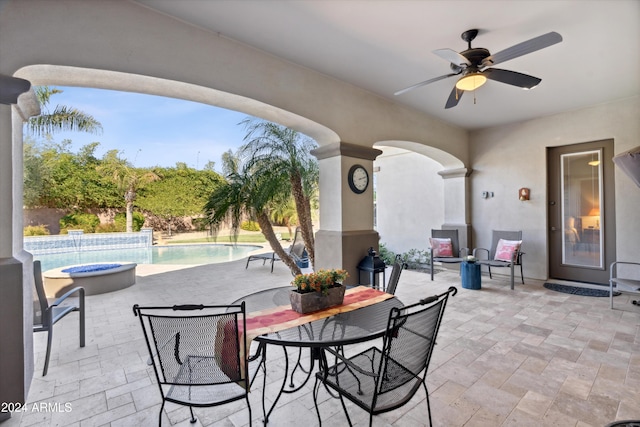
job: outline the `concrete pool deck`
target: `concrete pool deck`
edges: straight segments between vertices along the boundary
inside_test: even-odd
[[[462,290],[457,270],[438,273],[432,283],[428,274],[405,270],[401,276],[396,294],[405,304],[457,285],[459,293],[449,301],[427,378],[435,426],[550,426],[601,427],[615,420],[640,418],[640,311],[629,303],[629,295],[616,296],[616,310],[609,310],[607,298],[582,297],[554,292],[543,288],[543,282],[526,279],[526,283],[510,291],[507,277],[495,275],[493,281],[482,275],[482,290]],[[131,311],[132,304],[229,303],[245,295],[262,289],[290,284],[292,276],[284,264],[277,263],[272,274],[269,266],[258,264],[245,270],[246,259],[233,262],[200,266],[138,265],[136,286],[110,293],[87,297],[87,346],[79,349],[77,339],[77,320],[72,314],[56,325],[49,372],[45,378],[40,375],[46,347],[46,334],[34,334],[35,372],[26,408],[39,404],[70,403],[72,410],[65,412],[27,410],[3,423],[1,427],[53,426],[108,426],[112,427],[157,425],[161,400],[153,372],[147,364],[148,354],[138,320]],[[318,426],[311,393],[312,383],[298,393],[282,397],[268,424],[279,427],[298,426],[302,419],[307,427]],[[248,425],[247,411],[242,401],[217,408],[196,408],[197,426],[236,427]],[[375,417],[375,426],[413,427],[425,425],[426,407],[424,392],[419,393],[403,408]],[[270,348],[266,400],[270,403],[282,379],[283,363],[282,350]],[[325,425],[344,425],[346,421],[339,403],[322,391],[320,395],[320,409]],[[162,425],[189,426],[189,409],[168,403]],[[261,373],[250,393],[254,426],[261,425],[262,377]],[[362,410],[349,406],[355,425],[365,425],[367,418]]]

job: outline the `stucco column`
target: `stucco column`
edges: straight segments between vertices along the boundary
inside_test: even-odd
[[[461,248],[467,248],[471,249],[472,242],[471,238],[470,209],[470,191],[469,178],[473,169],[463,168],[458,169],[451,169],[438,172],[444,181],[444,220],[443,229],[458,229],[459,243]]]
[[[33,374],[34,365],[33,344],[33,301],[32,297],[33,277],[32,256],[23,250],[23,205],[23,153],[22,130],[23,122],[31,116],[39,113],[39,105],[34,93],[31,91],[20,96],[16,106],[0,105],[0,343],[0,402],[25,402]],[[11,415],[5,412],[0,414],[0,422]]]
[[[372,246],[378,251],[379,235],[373,228],[373,160],[383,151],[348,143],[343,142],[323,146],[311,152],[319,159],[320,179],[320,228],[315,235],[315,269],[344,268],[350,273],[348,284],[358,283],[357,265],[367,254],[367,249]],[[369,185],[364,193],[356,194],[350,189],[347,179],[349,170],[355,164],[363,165],[369,174]]]

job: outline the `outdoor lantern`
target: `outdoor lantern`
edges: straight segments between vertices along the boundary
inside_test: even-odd
[[[373,288],[384,290],[385,283],[385,274],[386,264],[377,255],[376,251],[371,246],[368,251],[368,255],[364,257],[357,267],[358,269],[358,284],[369,285]],[[369,273],[368,277],[368,281],[364,282],[361,279],[361,272]],[[382,273],[382,278],[380,281],[380,273]]]

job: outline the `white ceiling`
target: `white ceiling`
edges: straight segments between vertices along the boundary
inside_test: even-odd
[[[270,53],[286,60],[334,77],[467,129],[476,129],[516,122],[634,96],[640,94],[640,0],[501,0],[485,1],[321,0],[137,0],[148,7]],[[468,47],[459,35],[464,31],[475,27],[481,32],[471,46],[488,48],[493,54],[515,44],[552,31],[561,33],[563,42],[501,64],[496,67],[533,75],[543,80],[534,90],[527,91],[491,80],[474,93],[465,93],[457,107],[445,111],[444,106],[457,77],[452,77],[397,96],[393,94],[399,90],[425,80],[450,73],[449,64],[431,51],[441,48],[450,48],[460,52]]]

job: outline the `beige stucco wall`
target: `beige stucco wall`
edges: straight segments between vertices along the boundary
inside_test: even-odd
[[[546,279],[548,271],[547,249],[546,168],[546,147],[558,146],[613,138],[616,155],[637,146],[640,140],[640,98],[636,97],[602,105],[516,124],[477,131],[470,134],[471,166],[473,170],[471,192],[471,206],[476,246],[487,247],[491,242],[491,229],[523,229],[523,250],[526,254],[524,268],[526,277]],[[640,250],[640,229],[637,217],[640,204],[640,189],[616,167],[615,177],[616,197],[617,259],[623,261],[637,261]],[[518,201],[518,190],[521,186],[531,188],[531,201],[525,202]],[[486,199],[481,198],[482,191],[494,191],[494,197]]]
[[[377,147],[383,149],[383,154],[376,159],[375,166],[380,169],[376,173],[377,229],[381,241],[387,248],[395,253],[403,253],[412,249],[427,250],[429,246],[428,239],[432,228],[440,229],[444,222],[444,208],[442,204],[444,188],[443,178],[436,173],[443,170],[443,166],[426,156],[401,149]]]

